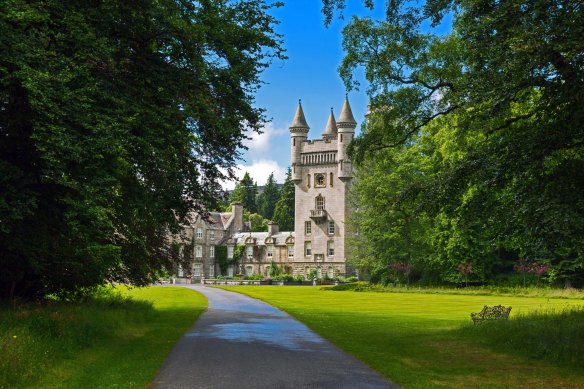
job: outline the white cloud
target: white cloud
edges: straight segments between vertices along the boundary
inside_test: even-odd
[[[252,178],[259,186],[264,186],[270,173],[274,173],[274,177],[277,183],[283,183],[286,176],[286,169],[273,160],[261,159],[256,161],[253,161],[251,165],[237,165],[235,173],[239,180],[242,178],[247,170]],[[234,181],[223,183],[224,188],[227,190],[232,190],[236,186]]]
[[[274,137],[288,133],[288,131],[280,128],[276,128],[272,122],[268,122],[264,127],[261,134],[255,133],[255,132],[251,135],[251,139],[245,141],[244,144],[249,149],[246,153],[251,160],[258,158],[260,158],[265,155],[265,153],[269,151],[271,147],[271,142]]]

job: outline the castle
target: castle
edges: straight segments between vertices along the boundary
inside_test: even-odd
[[[194,282],[220,275],[226,276],[259,274],[266,275],[271,264],[275,263],[284,273],[307,276],[310,272],[316,272],[317,278],[343,276],[347,273],[346,260],[347,254],[345,221],[349,211],[347,197],[352,178],[352,165],[347,154],[347,146],[353,138],[357,124],[346,97],[337,121],[331,111],[321,139],[308,140],[309,128],[300,101],[290,129],[292,179],[295,185],[295,220],[294,231],[280,232],[277,223],[270,222],[267,232],[251,232],[243,219],[243,206],[233,203],[231,212],[222,213],[212,212],[207,220],[195,215],[185,230],[185,241],[193,242],[192,269],[178,268],[176,274],[179,278],[188,276]],[[221,270],[215,254],[217,246],[226,246],[227,260],[234,263]],[[237,262],[233,260],[234,256],[244,250]]]

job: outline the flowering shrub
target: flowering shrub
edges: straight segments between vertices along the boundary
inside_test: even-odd
[[[466,288],[467,286],[468,288],[468,279],[469,275],[473,273],[472,264],[467,262],[458,265],[458,271],[462,274],[464,275]]]
[[[536,262],[530,263],[524,258],[520,257],[517,262],[514,266],[514,270],[518,272],[523,274],[523,286],[526,287],[526,274],[531,273],[537,275],[537,286],[539,286],[539,282],[542,275],[546,274],[550,269],[550,265],[545,263]]]
[[[401,273],[405,276],[407,284],[409,285],[409,276],[412,270],[412,268],[411,264],[404,262],[395,262],[390,265],[390,268],[397,274]]]

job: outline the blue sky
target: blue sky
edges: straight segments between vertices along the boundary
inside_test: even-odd
[[[321,0],[287,0],[284,7],[270,11],[281,23],[275,28],[278,33],[282,34],[289,59],[285,61],[276,61],[263,74],[262,78],[266,83],[256,95],[256,105],[267,109],[267,116],[273,120],[267,125],[262,135],[255,134],[252,140],[245,143],[250,149],[244,153],[237,173],[240,179],[247,170],[259,186],[264,184],[269,174],[273,171],[277,182],[283,182],[290,159],[289,132],[288,128],[293,118],[300,98],[310,128],[309,139],[319,138],[324,130],[331,106],[338,117],[346,92],[337,70],[343,57],[341,31],[354,13],[360,16],[371,15],[371,11],[363,7],[361,0],[348,0],[343,20],[335,18],[328,28],[324,28]],[[366,86],[362,84],[359,91],[351,91],[348,95],[356,121],[360,124],[363,120],[367,105]],[[377,17],[384,9],[377,9],[374,11]],[[236,184],[230,183],[225,186],[230,189]],[[379,7],[383,7],[383,2],[379,2]]]

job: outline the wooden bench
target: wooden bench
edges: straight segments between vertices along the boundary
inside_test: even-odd
[[[475,324],[482,321],[487,320],[491,320],[508,319],[509,314],[512,308],[513,307],[505,307],[501,305],[493,306],[494,307],[489,307],[485,305],[483,309],[479,312],[475,312],[471,313],[471,318]]]

